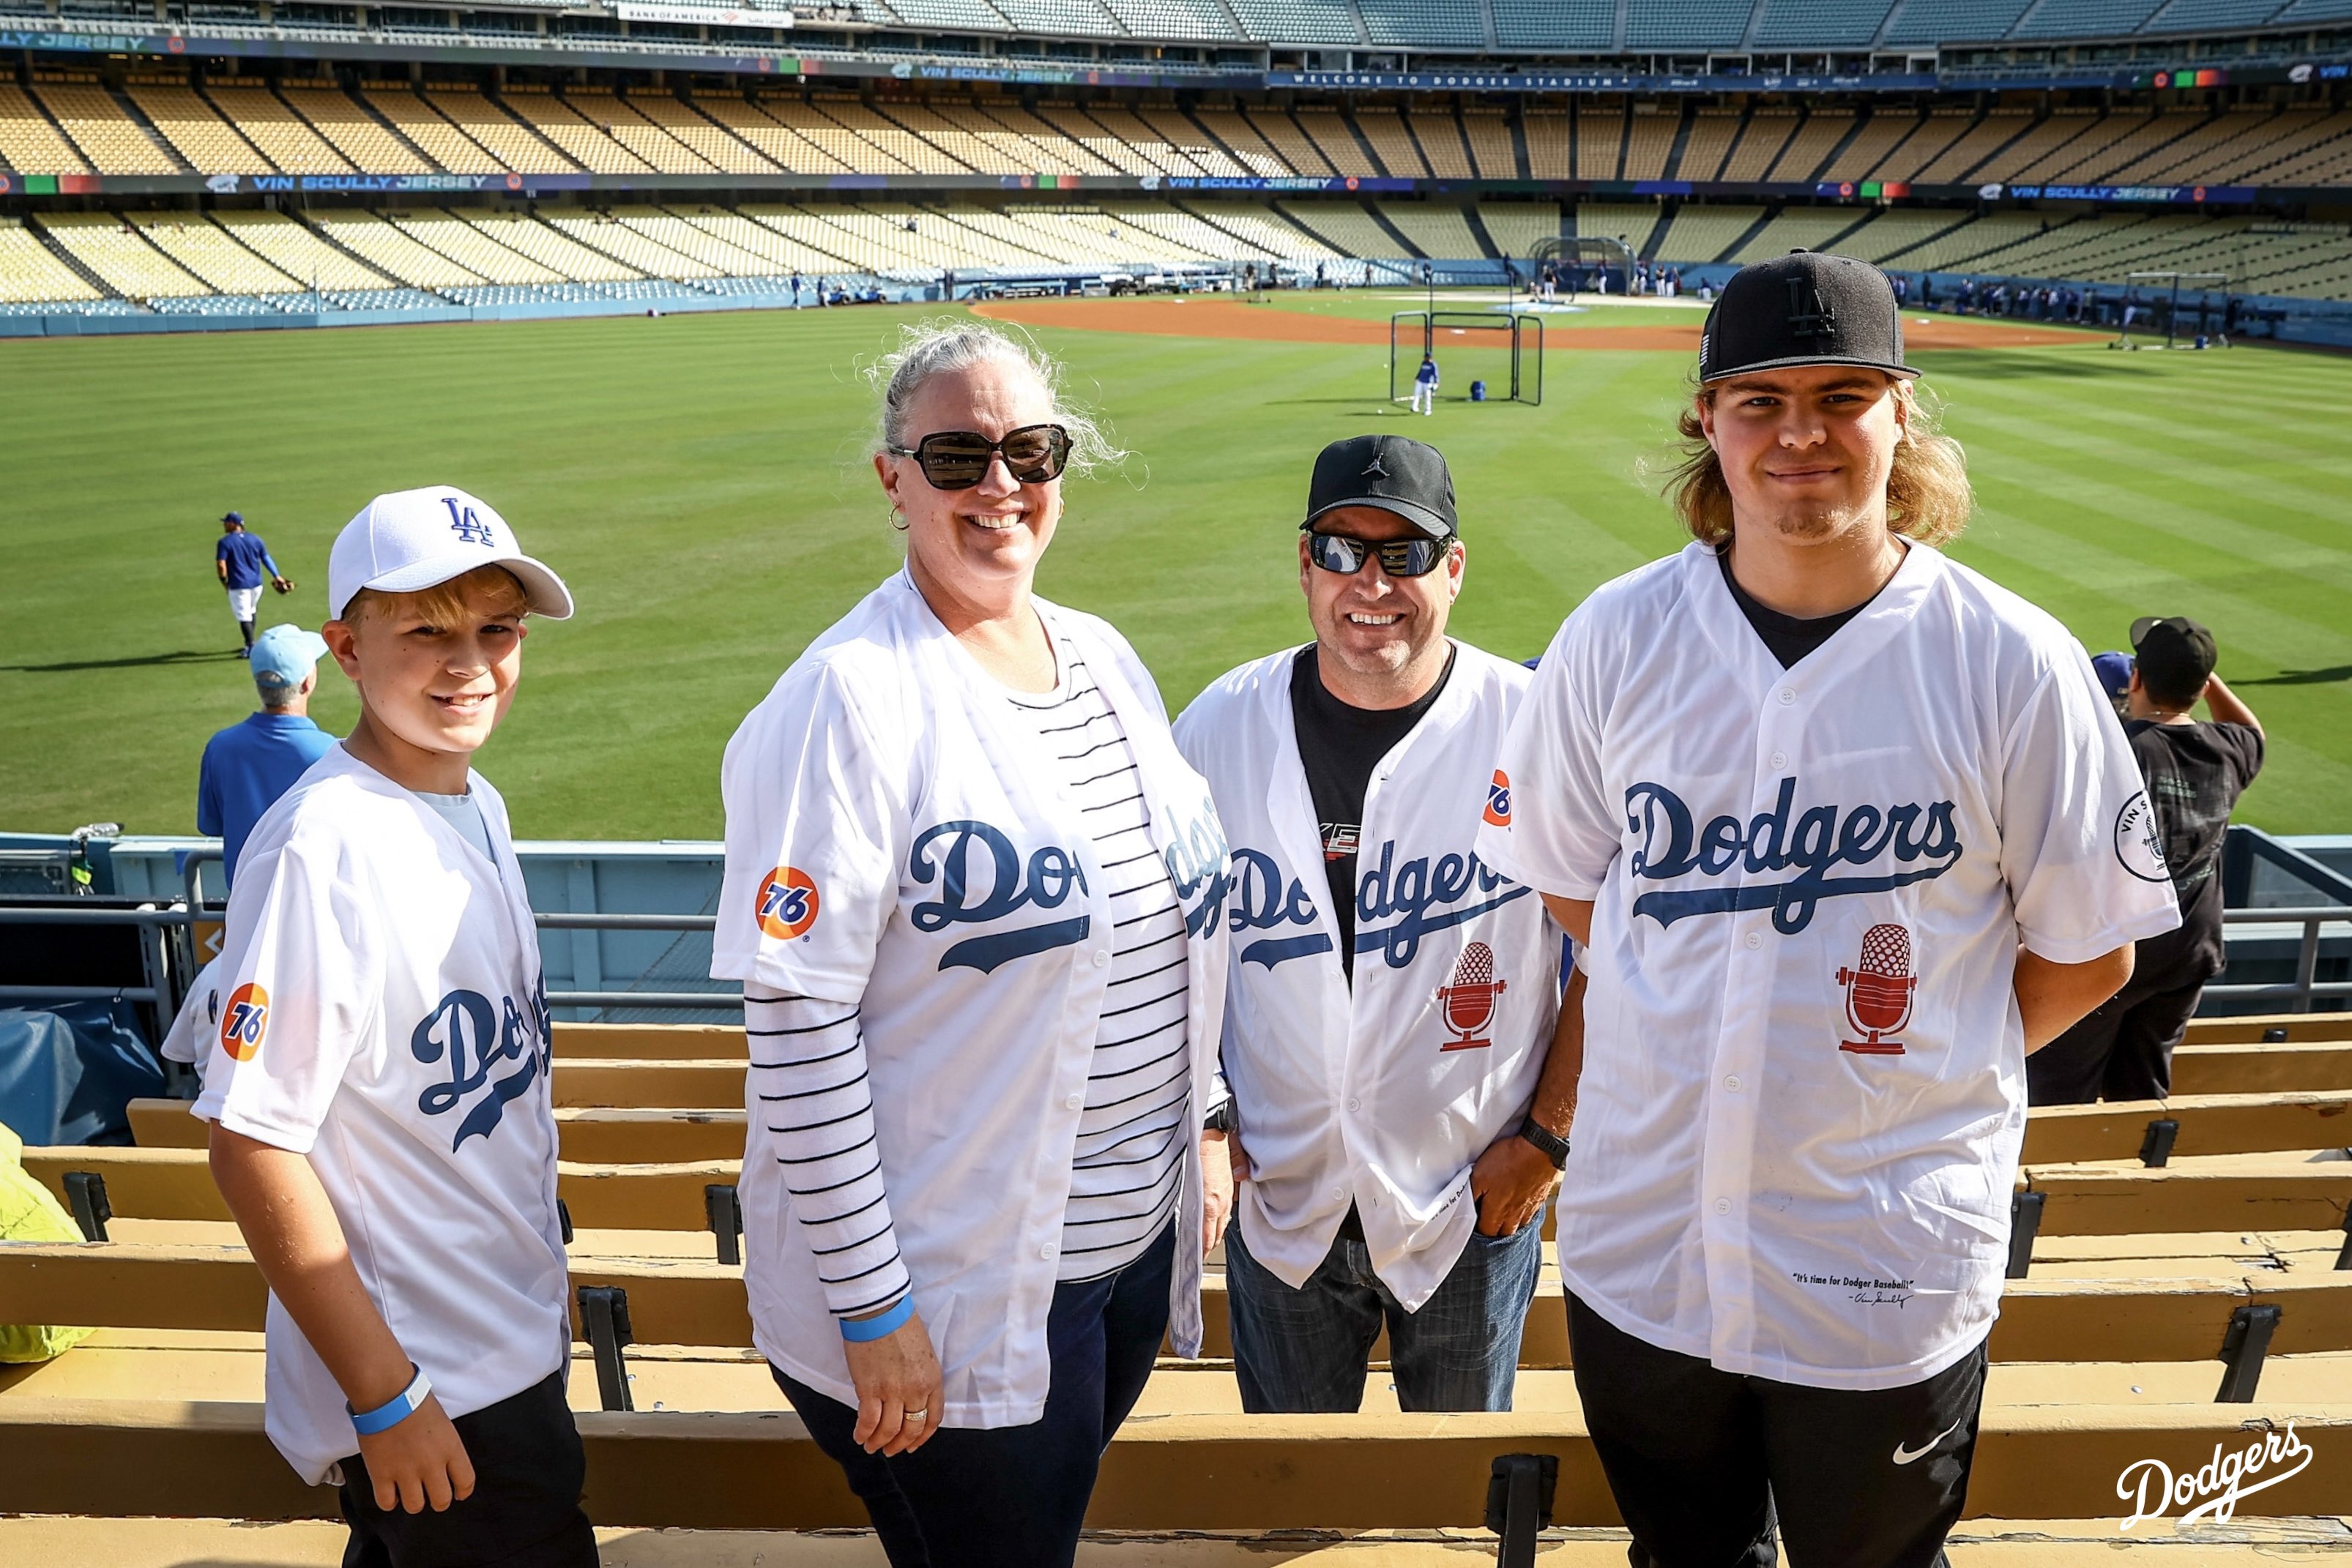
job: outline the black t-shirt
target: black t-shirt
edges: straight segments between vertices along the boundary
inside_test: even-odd
[[[1376,767],[1414,727],[1444,691],[1455,662],[1450,648],[1444,671],[1427,694],[1407,707],[1370,711],[1346,704],[1330,694],[1320,680],[1315,645],[1300,649],[1292,671],[1290,691],[1297,738],[1318,821],[1330,901],[1339,931],[1339,958],[1351,984],[1356,903],[1358,845],[1368,784]]]
[[[2124,727],[2147,787],[2181,913],[2181,928],[2138,944],[2133,987],[2164,988],[2195,983],[2220,972],[2223,962],[2223,898],[2220,871],[2221,852],[2234,803],[2260,771],[2265,753],[2263,735],[2249,726],[2216,723],[2166,724],[2133,719]]]
[[[1815,618],[1790,617],[1759,603],[1740,586],[1731,570],[1728,549],[1721,549],[1716,553],[1727,587],[1754,630],[1784,669],[1792,666],[1822,644],[1866,607],[1870,601],[1834,614]]]

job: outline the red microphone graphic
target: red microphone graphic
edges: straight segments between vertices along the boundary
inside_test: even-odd
[[[1450,985],[1439,988],[1436,994],[1448,1025],[1459,1037],[1440,1046],[1443,1051],[1488,1048],[1492,1042],[1474,1036],[1492,1021],[1496,998],[1507,988],[1507,982],[1494,977],[1494,956],[1488,945],[1474,941],[1466,946],[1453,971]]]
[[[1864,1037],[1861,1040],[1841,1040],[1841,1050],[1860,1054],[1904,1054],[1906,1049],[1902,1042],[1883,1038],[1903,1028],[1911,1015],[1916,979],[1913,973],[1911,941],[1906,928],[1894,923],[1872,925],[1864,935],[1857,967],[1837,970],[1836,980],[1846,988],[1845,1012],[1852,1029]]]

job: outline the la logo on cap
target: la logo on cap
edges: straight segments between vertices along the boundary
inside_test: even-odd
[[[495,532],[490,525],[480,520],[473,506],[463,504],[457,496],[443,496],[440,499],[451,517],[450,528],[461,542],[489,548],[496,547]]]

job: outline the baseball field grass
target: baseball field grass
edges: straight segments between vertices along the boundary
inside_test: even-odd
[[[374,492],[444,481],[488,498],[575,590],[578,619],[535,628],[516,713],[481,759],[526,838],[705,838],[719,833],[718,758],[732,727],[808,641],[896,567],[898,545],[865,455],[871,399],[859,370],[922,310],[876,308],[472,326],[0,342],[0,429],[14,514],[1,549],[11,604],[0,622],[0,831],[58,831],[100,819],[142,832],[191,831],[200,747],[253,705],[211,559],[220,513],[239,507],[299,585],[291,598],[265,595],[262,622],[323,620],[327,550],[336,530]],[[1682,542],[1644,468],[1664,456],[1689,352],[1575,348],[1589,324],[1696,323],[1696,315],[1620,306],[1551,319],[1543,406],[1446,404],[1422,419],[1384,402],[1385,346],[1037,328],[1132,455],[1120,471],[1069,486],[1067,517],[1040,576],[1047,595],[1106,615],[1136,643],[1174,710],[1224,667],[1305,636],[1292,537],[1315,450],[1342,434],[1385,428],[1434,441],[1453,462],[1471,559],[1456,632],[1514,658],[1534,655],[1586,591]],[[2189,613],[2214,627],[2228,677],[2268,724],[2272,762],[2240,816],[2279,832],[2352,830],[2352,359],[2275,350],[2121,354],[2084,340],[1919,354],[1970,457],[1981,508],[1954,555],[2050,609],[2095,650],[2121,646],[2137,614]],[[1362,295],[1290,306],[1376,320],[1409,303]],[[339,732],[355,712],[347,684],[330,669],[314,714]],[[1501,362],[1491,354],[1448,369],[1449,394]]]

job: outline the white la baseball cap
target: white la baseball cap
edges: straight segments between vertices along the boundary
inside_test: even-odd
[[[345,526],[332,546],[329,566],[329,612],[339,620],[353,597],[362,590],[408,593],[432,587],[485,565],[502,566],[519,580],[531,612],[552,620],[569,619],[574,605],[564,582],[546,565],[523,553],[509,526],[488,503],[452,486],[431,486],[378,496]]]

